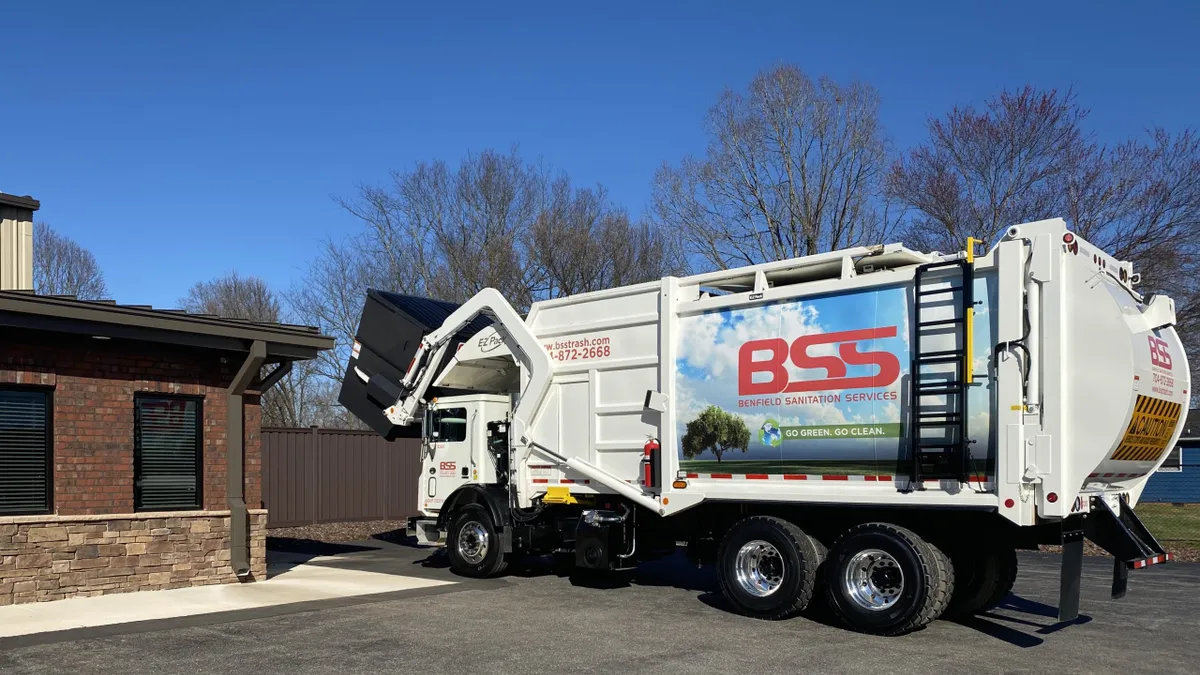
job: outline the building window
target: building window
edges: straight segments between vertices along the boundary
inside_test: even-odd
[[[199,399],[153,395],[137,395],[135,399],[135,509],[147,511],[201,509],[202,477],[202,405]]]
[[[51,393],[44,391],[25,389],[0,389],[0,514],[38,514],[51,512],[52,474]]]

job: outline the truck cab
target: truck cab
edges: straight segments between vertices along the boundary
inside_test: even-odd
[[[456,490],[467,484],[495,484],[503,477],[498,470],[497,459],[488,451],[488,422],[505,422],[510,410],[510,400],[508,396],[490,394],[473,394],[435,398],[427,405],[423,416],[421,483],[417,507],[424,516],[436,518],[445,500]]]

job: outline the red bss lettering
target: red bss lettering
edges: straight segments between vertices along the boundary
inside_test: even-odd
[[[1154,336],[1148,336],[1149,346],[1152,365],[1170,370],[1173,363],[1167,343],[1163,340]]]
[[[456,462],[440,462],[439,468],[443,471],[454,471],[456,468]]]
[[[801,336],[789,345],[783,338],[772,338],[750,341],[742,345],[739,351],[738,383],[740,396],[748,396],[811,391],[880,387],[889,386],[900,376],[900,365],[896,356],[889,352],[859,352],[857,341],[895,337],[898,329],[894,326]],[[789,356],[794,365],[803,369],[824,369],[828,375],[825,379],[790,382],[785,364]],[[838,343],[838,356],[811,356],[807,350],[811,345]],[[847,377],[847,365],[875,365],[879,370],[874,376]],[[767,381],[754,382],[754,374],[767,373],[770,377]],[[755,355],[766,353],[768,358],[756,360]]]

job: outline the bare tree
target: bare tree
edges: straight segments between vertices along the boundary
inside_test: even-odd
[[[281,302],[263,279],[253,276],[245,277],[234,272],[214,280],[195,284],[181,302],[184,309],[193,312],[261,322],[279,322],[285,318]],[[301,361],[293,364],[292,370],[273,388],[262,396],[263,426],[299,427],[317,423],[328,415],[327,389],[317,376],[320,370],[311,362]]]
[[[857,82],[844,85],[827,78],[814,80],[793,65],[780,65],[756,75],[743,95],[727,89],[709,112],[706,122],[709,143],[705,158],[686,157],[677,167],[665,165],[655,177],[654,210],[658,219],[679,233],[690,253],[699,256],[705,266],[728,267],[807,255],[865,242],[876,243],[884,237],[889,218],[880,195],[879,180],[886,167],[887,140],[878,118],[878,94],[871,86]]]
[[[1062,203],[1064,181],[1078,168],[1086,165],[1096,149],[1080,126],[1088,111],[1079,108],[1072,93],[1040,92],[1028,87],[1016,92],[1004,92],[988,102],[981,112],[970,106],[953,109],[944,120],[929,120],[929,139],[893,165],[886,184],[890,195],[913,210],[904,233],[907,241],[922,248],[947,251],[960,249],[969,235],[987,241],[1008,225],[1049,217]]]
[[[1096,142],[1083,127],[1087,114],[1070,92],[1038,91],[1028,87],[1016,92],[1004,92],[986,104],[984,111],[957,107],[945,119],[929,121],[930,138],[893,166],[887,184],[893,197],[911,209],[906,226],[906,240],[921,247],[947,251],[960,249],[968,235],[990,240],[1010,224],[1062,216],[1077,233],[1119,259],[1129,261],[1141,275],[1143,293],[1168,293],[1176,302],[1179,332],[1190,352],[1200,348],[1200,138],[1192,129],[1176,134],[1153,128],[1146,137],[1107,147]],[[1200,372],[1200,359],[1192,370]]]
[[[392,172],[388,185],[360,187],[356,197],[337,200],[362,226],[344,238],[325,241],[304,278],[287,296],[294,315],[336,338],[336,349],[319,357],[314,367],[326,382],[339,382],[345,371],[367,290],[373,288],[460,302],[487,286],[499,289],[520,312],[537,300],[654,279],[677,270],[679,257],[654,224],[632,224],[625,210],[611,203],[603,187],[578,189],[565,174],[554,175],[540,164],[524,162],[514,147],[507,154],[491,150],[468,154],[455,168],[441,161],[419,163],[412,170]],[[328,417],[336,423],[358,426],[340,408],[330,404]]]
[[[37,293],[45,295],[73,295],[86,300],[106,299],[108,291],[101,271],[94,255],[73,240],[57,233],[44,221],[35,224],[34,239],[34,286]]]
[[[504,154],[491,150],[469,154],[454,170],[442,161],[418,164],[412,171],[392,173],[389,187],[361,187],[357,198],[338,201],[365,226],[343,243],[329,242],[309,273],[320,281],[309,286],[324,290],[293,293],[293,300],[308,313],[326,320],[337,288],[352,287],[356,293],[365,285],[460,302],[487,286],[499,289],[518,310],[526,310],[535,300],[657,278],[676,269],[668,239],[652,224],[631,225],[627,212],[610,202],[603,186],[579,189],[565,174],[553,175],[541,165],[522,161],[515,148]],[[344,324],[351,316],[341,309],[335,323]]]
[[[533,272],[539,288],[531,289],[537,297],[556,297],[635,283],[679,272],[682,258],[672,246],[673,241],[649,223],[632,224],[626,210],[611,204],[604,188],[574,190],[564,175],[553,181],[544,207],[526,234]]]

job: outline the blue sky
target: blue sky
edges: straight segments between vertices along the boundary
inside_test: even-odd
[[[471,3],[321,3],[114,3],[10,3],[3,11],[0,191],[33,195],[44,202],[39,217],[96,252],[117,301],[173,306],[191,284],[235,269],[285,288],[299,275],[321,238],[351,231],[356,223],[330,199],[425,159],[457,160],[469,151],[520,143],[523,154],[567,171],[581,184],[603,182],[636,215],[645,209],[655,168],[705,147],[699,120],[724,86],[741,87],[760,69],[786,60],[814,74],[869,81],[881,91],[884,121],[898,148],[920,141],[925,120],[958,104],[977,103],[1006,86],[1075,87],[1083,104],[1093,109],[1088,125],[1104,140],[1120,140],[1154,123],[1176,131],[1198,121],[1200,44],[1192,34],[1200,19],[1196,3],[1045,2],[1021,3],[821,3]]]

